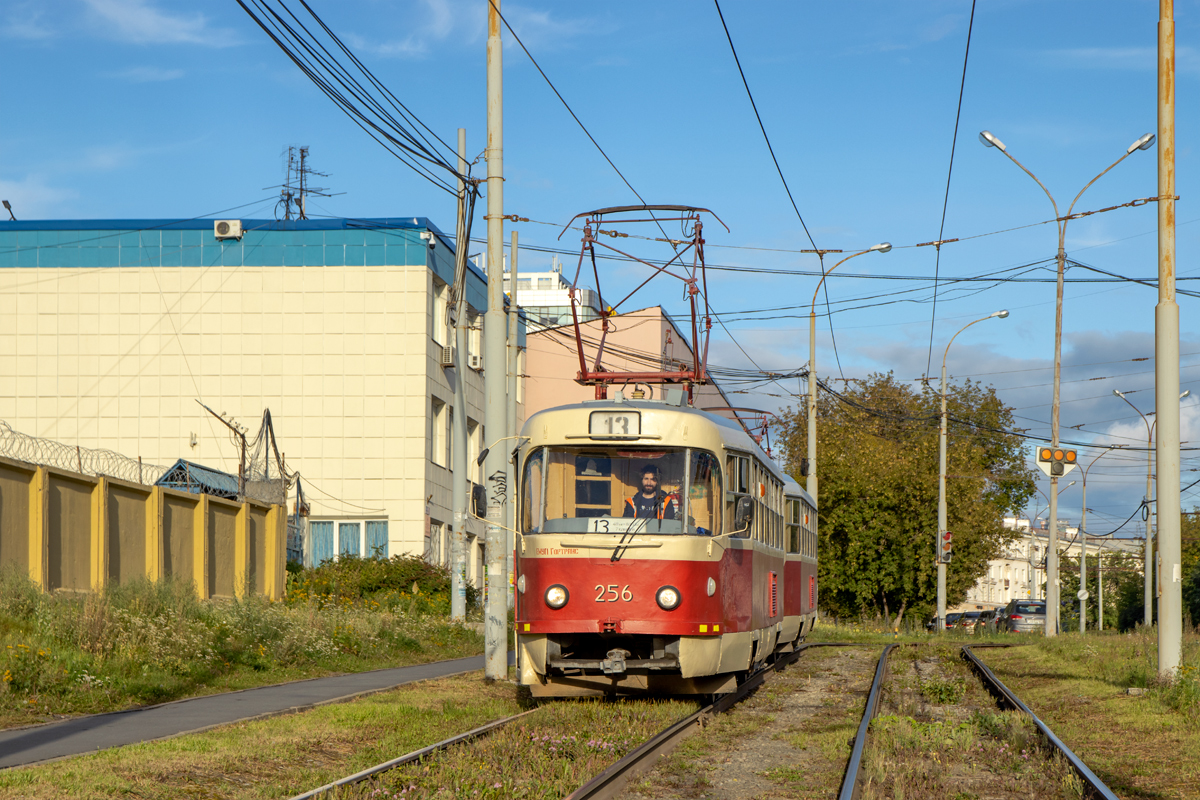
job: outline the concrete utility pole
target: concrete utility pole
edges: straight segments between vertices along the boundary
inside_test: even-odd
[[[503,278],[503,191],[502,48],[500,34],[499,0],[488,0],[487,79],[487,219],[488,307],[484,319],[485,439],[497,440],[503,438],[507,423],[506,404],[507,383]],[[485,460],[485,483],[487,494],[486,556],[488,597],[485,612],[485,678],[507,679],[507,611],[506,536],[503,525],[506,494],[505,447],[491,446]]]
[[[458,183],[458,214],[456,234],[455,329],[454,411],[452,493],[451,585],[451,620],[464,620],[466,609],[466,528],[468,500],[468,477],[470,468],[467,455],[467,416],[465,388],[468,329],[465,294],[466,261],[469,245],[467,234],[467,187],[460,176]],[[466,148],[465,129],[458,128],[458,170],[461,176],[466,174]]]
[[[517,295],[518,233],[514,230],[511,235],[509,274],[510,278],[510,288],[508,308],[507,363],[507,418],[506,435],[514,444],[519,432],[517,425],[518,355],[519,348]],[[513,573],[513,557],[515,544],[517,475],[512,460],[508,459],[506,463],[508,494],[506,521],[506,559],[507,573],[510,578],[505,588],[509,608],[513,607],[514,597],[510,584]]]
[[[1180,493],[1179,309],[1175,296],[1175,35],[1172,0],[1160,0],[1160,18],[1158,28],[1158,183],[1159,262],[1158,303],[1155,312],[1155,374],[1157,436],[1158,585],[1159,599],[1158,660],[1160,677],[1174,678],[1180,665],[1182,634],[1182,591]]]

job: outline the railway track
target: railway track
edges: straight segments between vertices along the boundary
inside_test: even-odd
[[[751,676],[737,690],[677,721],[648,739],[569,795],[567,800],[611,800],[620,796],[630,781],[647,772],[689,736],[704,728],[715,716],[727,711],[749,697],[771,677],[799,659],[805,651],[815,647],[843,646],[862,647],[837,643],[811,643],[804,645]],[[1117,796],[975,655],[970,646],[962,646],[961,655],[1001,709],[1019,711],[1029,718],[1051,750],[1061,755],[1078,777],[1088,797],[1116,800]],[[837,795],[838,800],[860,800],[864,786],[864,760],[871,734],[871,724],[878,714],[888,672],[888,660],[899,645],[886,645],[876,662],[873,676]],[[537,713],[535,709],[482,726],[297,796],[290,800],[309,800],[329,795],[342,788],[375,778],[387,772],[480,737],[488,736],[511,723]]]
[[[1109,789],[1075,753],[1002,682],[974,653],[971,646],[965,644],[961,650],[962,658],[967,661],[986,689],[996,700],[1001,709],[1019,711],[1029,718],[1052,750],[1065,759],[1085,787],[1085,796],[1105,800],[1119,800],[1118,796]],[[883,681],[887,673],[887,659],[896,645],[888,645],[881,654],[852,750],[838,800],[860,800],[864,784],[861,779],[863,757],[869,735],[870,724],[877,714]],[[1007,647],[1012,645],[982,645],[986,647]]]
[[[707,720],[730,709],[761,686],[772,672],[781,670],[796,660],[809,647],[843,645],[819,643],[803,645],[750,676],[735,692],[721,696],[713,703],[678,721],[648,740],[569,796],[573,799],[586,798],[597,800],[615,797],[630,779],[651,766],[657,758],[670,752],[686,737],[705,724]],[[538,708],[496,721],[382,763],[293,797],[289,800],[312,800],[331,795],[340,790],[378,777],[390,771],[421,760],[437,753],[493,733],[512,723],[536,713]]]

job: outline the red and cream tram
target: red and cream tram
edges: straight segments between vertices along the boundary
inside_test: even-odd
[[[738,422],[690,408],[683,390],[667,390],[665,402],[616,398],[554,408],[535,414],[525,423],[519,455],[521,482],[515,561],[519,681],[539,697],[645,693],[710,694],[733,691],[739,679],[778,652],[788,652],[815,624],[817,595],[816,513],[812,498],[771,460]]]

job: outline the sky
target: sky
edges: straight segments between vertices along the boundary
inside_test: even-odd
[[[1064,214],[1077,193],[1156,123],[1157,1],[990,0],[973,9],[970,0],[816,3],[726,0],[720,8],[796,210],[775,169],[714,4],[701,0],[588,4],[504,0],[502,12],[567,104],[632,186],[648,202],[708,207],[721,219],[704,223],[710,304],[728,329],[715,328],[709,356],[712,365],[789,372],[808,363],[808,312],[821,262],[804,248],[858,250],[889,241],[892,251],[858,256],[831,273],[820,306],[817,369],[826,380],[890,372],[905,382],[938,373],[947,342],[962,326],[1003,308],[1012,315],[982,322],[958,336],[946,359],[950,378],[992,384],[1030,434],[1049,437],[1057,235],[1048,196],[1006,156],[976,138],[987,128],[1043,183]],[[367,137],[284,56],[234,0],[7,0],[0,9],[0,41],[8,63],[0,84],[0,193],[19,219],[273,218],[289,145],[306,145],[332,196],[311,201],[310,213],[335,217],[425,216],[452,233],[455,199],[415,173]],[[1154,286],[1093,280],[1104,274],[1073,265],[1066,273],[1062,354],[1062,439],[1144,449],[1106,454],[1089,472],[1089,533],[1106,533],[1135,512],[1145,491],[1147,431],[1141,416],[1111,392],[1119,388],[1143,414],[1154,411]],[[390,91],[447,143],[464,127],[475,177],[484,177],[486,0],[310,0],[310,5]],[[573,274],[579,232],[558,233],[580,211],[639,202],[505,30],[504,65],[504,213],[518,215],[522,271],[547,268],[555,249]],[[1180,290],[1199,290],[1200,212],[1190,200],[1198,178],[1200,2],[1177,0],[1177,259]],[[1067,257],[1099,270],[1153,282],[1157,273],[1157,206],[1146,202],[1074,219],[1065,230]],[[1157,195],[1156,148],[1134,152],[1086,191],[1073,209],[1091,212]],[[1200,299],[1180,294],[1182,387],[1200,377]],[[1183,485],[1200,478],[1200,383],[1182,405],[1183,467]],[[626,308],[660,304],[685,325],[690,322],[680,283],[659,278],[633,297]],[[799,404],[797,380],[730,394],[736,404],[775,411]],[[623,296],[647,275],[639,266],[605,261],[601,284],[606,297]],[[1080,482],[1062,491],[1059,517],[1078,522],[1082,501]],[[627,239],[620,244],[647,258],[663,257],[665,244]],[[1182,494],[1185,508],[1200,504],[1199,483]],[[1079,448],[1085,467],[1101,449]],[[731,271],[723,267],[777,270],[778,274]],[[473,233],[484,235],[481,201]]]

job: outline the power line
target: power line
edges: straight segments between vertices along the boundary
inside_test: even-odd
[[[930,340],[927,364],[926,375],[930,371],[931,363],[937,300],[938,279],[940,274],[940,264],[941,242],[944,232],[957,138],[961,115],[962,102],[965,90],[965,83],[976,2],[972,0],[972,6],[968,29],[956,115],[943,207],[936,248],[935,269],[930,329]]]
[[[730,47],[733,57],[764,139],[770,153],[772,160],[795,213],[799,220],[814,250],[818,249],[802,217],[786,179],[783,174],[758,110],[729,31],[719,4],[719,0],[713,0]]]
[[[643,205],[649,205],[616,165],[582,122],[513,29],[496,4],[493,0],[489,0],[489,4],[496,12],[500,19],[549,87],[586,136],[633,194],[640,200]],[[663,236],[675,249],[675,245],[653,214],[649,212]]]

